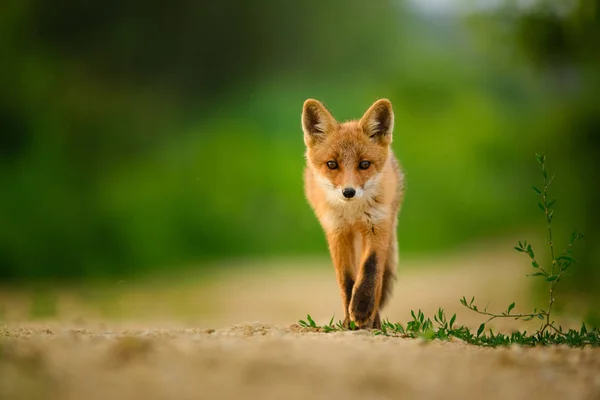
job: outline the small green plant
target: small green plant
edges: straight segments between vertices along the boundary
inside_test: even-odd
[[[448,320],[443,309],[439,308],[432,321],[420,310],[411,312],[412,319],[404,326],[400,323],[393,323],[388,320],[382,321],[381,329],[372,331],[375,335],[400,336],[398,337],[446,340],[453,338],[459,339],[474,345],[495,347],[516,344],[529,346],[563,344],[573,347],[582,347],[586,345],[600,346],[600,332],[599,328],[588,329],[584,322],[579,330],[572,329],[565,331],[559,326],[555,326],[552,317],[552,309],[556,299],[555,294],[556,286],[566,275],[567,269],[577,262],[572,256],[572,246],[584,236],[576,230],[572,233],[569,243],[561,254],[556,256],[552,227],[554,211],[552,207],[557,200],[549,198],[548,189],[554,178],[549,178],[545,165],[546,157],[542,154],[536,154],[543,178],[543,185],[541,189],[534,186],[533,189],[541,199],[537,205],[544,212],[548,235],[546,239],[549,248],[550,258],[549,265],[545,267],[537,260],[532,246],[525,241],[518,243],[514,250],[526,254],[530,259],[535,272],[527,276],[542,278],[547,284],[549,296],[547,309],[534,310],[530,313],[512,313],[515,306],[514,301],[501,313],[488,312],[487,307],[482,310],[474,302],[474,296],[469,302],[465,296],[459,302],[468,309],[488,317],[488,319],[480,325],[475,333],[465,326],[456,326],[456,313]],[[536,318],[543,321],[541,327],[532,334],[525,332],[515,332],[509,335],[493,332],[490,328],[486,334],[485,329],[487,323],[498,318],[511,318],[528,321]],[[334,324],[334,316],[327,325],[318,326],[309,314],[306,321],[300,319],[299,326],[325,332],[339,331],[344,330],[341,320]],[[356,327],[350,326],[351,331]]]
[[[500,333],[494,333],[491,329],[485,332],[485,324],[481,324],[475,333],[466,326],[455,326],[456,318],[456,313],[448,320],[444,311],[441,307],[434,316],[433,321],[420,310],[411,312],[412,319],[405,326],[400,323],[393,323],[388,320],[382,321],[381,329],[371,331],[375,335],[380,335],[427,340],[440,340],[445,341],[453,338],[461,340],[473,345],[488,347],[508,346],[514,344],[526,346],[566,344],[571,347],[582,347],[588,345],[595,347],[600,346],[600,329],[588,329],[584,323],[579,330],[571,329],[563,333],[562,327],[558,327],[556,331],[538,331],[530,335],[527,331],[514,333],[507,335]],[[342,321],[334,322],[333,316],[327,325],[318,325],[311,316],[307,314],[307,320],[300,320],[299,325],[305,328],[327,333],[356,329],[352,327],[345,329],[342,325]]]
[[[555,176],[549,177],[545,164],[546,156],[542,154],[535,154],[543,177],[543,185],[540,189],[533,185],[533,190],[542,199],[537,203],[540,210],[544,213],[547,230],[546,242],[549,248],[550,258],[549,265],[545,267],[537,260],[532,246],[525,241],[520,241],[514,249],[528,256],[535,271],[526,276],[543,278],[547,284],[549,296],[548,308],[539,310],[535,309],[530,313],[511,313],[515,306],[514,302],[509,305],[506,310],[500,313],[492,313],[487,311],[487,307],[482,310],[474,304],[474,297],[468,302],[464,296],[460,301],[462,305],[475,312],[489,317],[485,323],[497,318],[513,318],[527,321],[537,318],[543,321],[538,333],[544,333],[547,329],[551,329],[558,333],[559,329],[554,326],[554,322],[551,318],[552,309],[556,299],[555,294],[556,285],[566,276],[567,269],[573,264],[577,262],[572,256],[572,247],[579,240],[583,238],[583,234],[573,231],[568,245],[560,255],[556,256],[552,225],[554,213],[552,207],[557,201],[549,197],[548,189]]]
[[[307,314],[307,321],[299,320],[299,326],[306,328],[312,328],[321,331],[326,332],[330,332],[344,330],[343,326],[341,321],[338,321],[334,326],[334,320],[335,316],[333,316],[327,325],[319,326],[315,322],[309,314]],[[352,320],[350,328],[355,330],[355,325]]]
[[[586,345],[600,346],[600,333],[597,329],[589,330],[583,323],[580,330],[570,330],[564,333],[560,327],[554,332],[547,331],[543,332],[539,331],[530,336],[527,332],[515,332],[510,335],[495,333],[490,329],[486,334],[485,324],[481,324],[475,333],[465,326],[455,326],[456,313],[448,321],[444,311],[440,308],[434,317],[433,322],[430,318],[426,318],[420,310],[416,314],[411,310],[413,320],[408,322],[405,329],[401,324],[386,321],[382,322],[382,329],[373,333],[377,335],[394,335],[402,337],[445,340],[452,338],[459,339],[474,345],[493,347],[515,344],[530,346],[541,345],[564,344],[574,347],[582,347]]]

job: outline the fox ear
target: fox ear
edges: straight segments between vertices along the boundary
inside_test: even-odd
[[[387,99],[380,99],[373,104],[365,113],[361,119],[360,124],[363,130],[369,137],[386,145],[390,144],[392,140],[392,135],[394,124],[394,115],[391,102]]]
[[[311,146],[318,141],[323,139],[336,124],[337,122],[321,102],[313,99],[308,99],[304,102],[302,114],[302,126],[304,134],[304,141],[307,146]]]

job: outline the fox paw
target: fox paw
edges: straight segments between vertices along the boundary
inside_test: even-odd
[[[381,330],[381,321],[378,311],[373,319],[370,323],[361,325],[350,319],[350,317],[346,316],[342,324],[343,328],[348,330],[367,329],[374,329]]]
[[[375,304],[374,298],[363,290],[358,290],[353,295],[350,306],[350,317],[356,324],[360,328],[371,328],[373,324],[374,320],[371,318],[373,315]],[[379,325],[380,327],[380,320]]]

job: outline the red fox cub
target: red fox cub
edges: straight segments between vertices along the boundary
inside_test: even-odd
[[[404,174],[391,148],[394,117],[391,101],[384,99],[376,101],[358,121],[338,123],[321,102],[310,98],[303,103],[302,124],[306,149],[306,166],[304,172],[305,195],[326,234],[329,249],[336,273],[345,314],[344,326],[349,327],[352,320],[359,329],[370,328],[379,329],[381,325],[379,310],[383,307],[391,294],[398,262],[397,219],[404,196]]]

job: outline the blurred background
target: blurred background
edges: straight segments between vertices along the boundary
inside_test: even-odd
[[[315,269],[323,272],[336,307],[338,296],[323,234],[303,195],[304,146],[300,124],[301,103],[310,97],[322,100],[339,121],[359,118],[375,99],[388,97],[397,113],[393,146],[407,173],[407,192],[399,223],[400,257],[425,270],[425,259],[442,268],[446,254],[465,250],[463,260],[471,260],[469,249],[490,249],[490,257],[474,270],[489,268],[497,257],[512,257],[517,239],[536,243],[539,258],[547,262],[545,221],[531,187],[542,182],[534,153],[546,152],[548,169],[557,176],[550,190],[556,202],[555,240],[562,249],[575,228],[584,232],[587,238],[574,251],[579,262],[562,286],[560,304],[574,304],[593,322],[593,304],[600,300],[599,197],[600,101],[600,0],[470,0],[282,1],[278,0],[149,2],[64,0],[60,4],[37,0],[0,3],[0,287],[0,318],[9,318],[21,304],[27,315],[61,315],[59,288],[69,287],[73,298],[118,297],[132,281],[155,280],[158,288],[170,279],[188,281],[198,302],[209,293],[189,282],[207,283],[216,271],[241,273],[267,287],[266,279],[289,268],[297,271],[295,283]],[[515,275],[520,281],[529,273],[527,259]],[[223,286],[221,291],[244,290],[240,286]],[[508,273],[501,267],[493,268],[497,276]],[[287,314],[289,321],[304,315]]]

